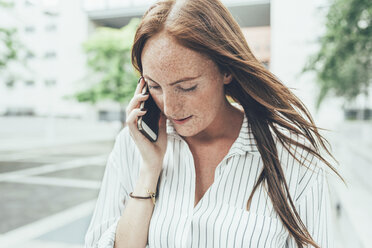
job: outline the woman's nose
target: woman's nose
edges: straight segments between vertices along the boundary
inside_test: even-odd
[[[174,96],[170,95],[164,95],[163,98],[164,114],[169,117],[176,118],[180,116],[176,115],[179,113],[180,109],[180,99],[178,99]]]

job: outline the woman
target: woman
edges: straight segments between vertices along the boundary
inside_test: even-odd
[[[135,93],[127,108],[127,126],[118,135],[112,152],[109,157],[98,201],[86,237],[86,247],[309,247],[332,247],[332,240],[326,172],[327,167],[337,172],[320,154],[323,149],[331,156],[308,111],[299,99],[295,96],[253,56],[238,25],[224,6],[218,0],[202,0],[174,1],[166,0],[153,5],[145,14],[136,32],[132,53],[132,63],[142,76]],[[146,113],[146,109],[139,109],[141,103],[150,97],[140,93],[145,84],[161,112],[159,136],[157,142],[152,143],[138,131],[136,123],[138,117]],[[227,96],[238,104],[231,104]],[[149,197],[141,200],[135,197]]]

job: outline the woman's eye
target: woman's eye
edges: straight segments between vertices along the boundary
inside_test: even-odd
[[[148,86],[149,89],[159,89],[161,87],[157,86]]]
[[[179,88],[183,91],[188,92],[195,90],[197,86],[193,86],[193,87],[187,89],[181,88]]]
[[[181,91],[188,92],[195,90],[197,88],[197,84],[196,86],[194,86],[190,88],[185,89],[180,87],[179,88]],[[148,88],[151,89],[157,90],[161,88],[160,86],[150,86],[149,84]]]

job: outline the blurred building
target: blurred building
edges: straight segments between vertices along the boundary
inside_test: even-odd
[[[84,86],[84,80],[87,73],[84,54],[81,45],[98,26],[119,28],[127,24],[132,17],[141,17],[147,8],[156,1],[142,0],[85,0],[81,1],[71,0],[25,0],[23,1],[14,1],[14,9],[1,9],[3,14],[0,25],[8,27],[16,27],[18,31],[18,38],[26,47],[30,51],[25,54],[27,64],[11,63],[8,67],[6,73],[0,76],[0,114],[11,115],[26,115],[91,118],[112,120],[119,117],[117,104],[108,101],[99,103],[94,107],[87,104],[82,104],[64,97],[72,94]],[[252,50],[259,59],[268,67],[270,62],[270,1],[246,1],[227,0],[223,1],[242,27]]]
[[[22,113],[27,114],[90,118],[95,119],[118,119],[119,106],[111,102],[102,102],[94,106],[64,99],[64,96],[69,95],[83,87],[87,71],[84,53],[81,45],[96,28],[100,26],[119,28],[127,24],[132,17],[141,17],[146,9],[155,1],[151,0],[25,0],[15,2],[15,7],[12,11],[2,9],[0,26],[14,26],[18,28],[19,38],[31,52],[27,56],[27,68],[20,65],[10,65],[5,74],[0,75],[0,114]],[[293,0],[285,2],[261,0],[221,0],[228,8],[240,25],[251,49],[257,58],[263,63],[299,96],[309,108],[314,113],[314,97],[316,93],[316,87],[314,75],[300,75],[301,70],[308,56],[316,50],[315,39],[321,34],[322,28],[321,15],[318,10],[320,6],[325,5],[324,0],[313,2],[300,2]],[[341,101],[332,99],[326,103],[328,109],[319,112],[319,119],[323,116],[332,120],[340,120],[344,117],[340,107]]]
[[[249,0],[222,0],[242,28],[244,34],[252,51],[259,60],[268,67],[270,63],[270,1],[265,1],[261,0],[257,1]],[[97,26],[102,26],[116,28],[120,28],[128,24],[131,19],[136,17],[140,18],[147,9],[157,1],[151,0],[128,0],[124,1],[120,0],[84,0],[83,2],[84,8],[90,20]],[[106,110],[102,103],[99,112],[100,118],[106,118],[110,116],[118,116],[111,112],[113,107],[106,103]]]
[[[221,0],[228,8],[241,27],[250,47],[258,59],[268,66],[270,61],[270,1],[264,0]],[[141,17],[151,4],[157,2],[153,0],[129,0],[125,1],[115,0],[84,0],[84,8],[86,11],[90,20],[98,26],[104,26],[108,27],[119,28],[129,23],[130,19],[136,17]]]
[[[25,54],[21,54],[25,59],[25,64],[19,63],[11,63],[7,68],[6,72],[0,75],[0,113],[9,115],[24,114],[45,116],[50,115],[70,117],[77,117],[88,113],[92,114],[92,108],[87,105],[79,104],[72,100],[65,100],[64,96],[72,94],[76,90],[86,74],[85,59],[81,46],[88,36],[91,24],[84,11],[81,7],[81,1],[67,0],[62,1],[54,0],[33,1],[29,0],[20,1],[13,1],[15,7],[11,9],[2,9],[0,25],[8,28],[13,27],[17,28],[17,38],[29,51]]]
[[[332,123],[337,122],[343,119],[342,112],[340,109],[340,103],[339,99],[326,99],[324,104],[326,107],[321,108],[317,114],[315,110],[315,97],[318,91],[316,80],[315,73],[301,74],[302,69],[309,56],[316,52],[319,47],[317,40],[324,30],[324,10],[327,5],[327,0],[309,1],[300,1],[292,0],[284,1],[272,0],[271,5],[271,71],[299,97],[303,101],[310,111],[324,126],[331,127]]]

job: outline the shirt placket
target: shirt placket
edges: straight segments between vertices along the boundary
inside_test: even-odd
[[[212,186],[213,188],[222,175],[225,168],[225,161],[230,158],[241,155],[235,148],[235,143],[231,148],[228,153],[220,162],[216,168],[214,176],[214,181],[210,187],[203,196],[198,203],[194,208],[195,199],[196,177],[195,167],[194,163],[194,159],[190,149],[189,148],[187,143],[181,138],[180,138],[182,142],[186,145],[187,157],[187,161],[191,161],[187,165],[191,170],[192,174],[191,178],[191,182],[192,188],[191,197],[189,200],[189,217],[187,223],[187,231],[184,233],[187,233],[186,243],[183,244],[183,247],[187,248],[191,246],[193,238],[193,223],[194,217],[203,201],[210,193]]]

